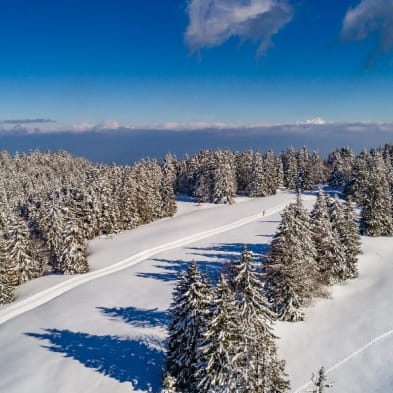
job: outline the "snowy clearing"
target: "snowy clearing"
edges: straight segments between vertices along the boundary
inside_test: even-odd
[[[294,194],[284,192],[275,196],[249,200],[230,206],[197,207],[191,202],[179,202],[183,205],[176,217],[159,221],[109,238],[94,239],[91,243],[90,263],[93,271],[88,275],[75,277],[42,277],[18,288],[16,304],[2,307],[0,313],[4,322],[0,327],[0,392],[13,393],[27,391],[32,393],[73,392],[158,392],[163,359],[162,340],[165,336],[166,311],[171,298],[171,293],[178,271],[186,267],[191,259],[195,259],[201,268],[216,272],[228,258],[237,258],[244,243],[258,258],[266,252],[280,219],[279,213],[285,204],[294,199]],[[391,283],[393,279],[393,241],[388,238],[363,238],[363,254],[359,260],[360,278],[332,288],[330,299],[316,300],[314,305],[306,310],[306,321],[296,323],[279,323],[276,327],[280,356],[286,359],[293,392],[304,392],[312,372],[316,373],[322,364],[329,371],[328,378],[335,383],[332,392],[362,393],[393,391],[393,380],[390,364],[393,351]],[[310,208],[314,199],[308,195],[304,205]],[[260,213],[266,209],[265,217]],[[26,307],[36,307],[27,311]]]

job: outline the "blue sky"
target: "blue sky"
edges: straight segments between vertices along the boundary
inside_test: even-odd
[[[34,128],[90,130],[100,124],[108,128],[142,126],[151,127],[163,124],[218,123],[238,124],[251,123],[292,123],[318,117],[330,122],[393,121],[393,57],[393,4],[392,0],[157,0],[150,1],[123,0],[5,0],[1,2],[0,47],[0,120],[16,120],[12,123],[28,127],[22,119],[54,119],[56,123],[36,122]]]

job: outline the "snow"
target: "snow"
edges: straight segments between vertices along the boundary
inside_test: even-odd
[[[162,340],[165,336],[166,312],[171,298],[171,293],[178,271],[186,267],[191,259],[195,259],[202,270],[206,268],[215,273],[228,258],[237,258],[244,243],[258,258],[266,252],[279,221],[281,208],[296,197],[293,193],[283,192],[277,195],[265,198],[251,198],[230,206],[217,205],[199,206],[191,201],[178,201],[179,211],[174,218],[161,220],[108,238],[99,238],[91,241],[89,261],[93,271],[87,275],[74,277],[48,276],[26,283],[18,289],[16,303],[0,308],[0,318],[4,319],[0,327],[0,393],[16,393],[26,391],[30,393],[127,392],[158,392],[163,361]],[[306,321],[297,323],[279,322],[276,327],[280,356],[286,360],[293,392],[304,392],[301,388],[322,365],[328,370],[328,381],[334,381],[333,391],[344,391],[348,393],[393,391],[393,378],[390,367],[393,350],[391,283],[393,279],[393,241],[388,238],[363,238],[363,254],[360,258],[360,278],[332,288],[332,298],[319,300],[306,310]],[[305,204],[309,209],[315,199],[308,195]],[[22,309],[27,303],[33,308]]]

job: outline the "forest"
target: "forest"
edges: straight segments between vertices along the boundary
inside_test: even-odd
[[[48,274],[79,274],[88,272],[88,240],[100,235],[108,235],[133,228],[158,219],[171,216],[176,212],[175,194],[191,195],[197,202],[224,203],[233,203],[235,195],[247,195],[251,197],[261,197],[274,194],[281,187],[302,191],[310,191],[317,185],[328,183],[332,187],[345,193],[361,208],[360,227],[362,234],[373,236],[389,236],[393,234],[392,204],[393,176],[393,144],[356,154],[346,147],[337,149],[324,160],[315,151],[311,153],[305,146],[298,151],[291,147],[277,155],[268,150],[265,154],[249,149],[243,152],[232,152],[228,150],[204,150],[180,160],[169,153],[161,164],[150,159],[140,161],[131,166],[124,166],[95,164],[62,151],[55,153],[34,151],[27,154],[11,155],[5,151],[0,154],[1,189],[0,198],[0,304],[11,302],[14,297],[14,288],[27,281]]]

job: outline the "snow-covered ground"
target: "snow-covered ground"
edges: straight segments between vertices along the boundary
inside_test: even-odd
[[[294,194],[283,192],[275,196],[257,199],[244,198],[241,203],[230,206],[198,205],[189,201],[179,202],[179,212],[174,218],[166,219],[108,238],[96,239],[90,243],[92,274],[76,277],[44,277],[26,284],[18,289],[16,303],[0,308],[0,334],[0,392],[9,393],[63,393],[91,392],[95,393],[145,391],[158,392],[163,358],[161,342],[165,335],[165,312],[171,299],[171,293],[178,271],[187,267],[190,260],[195,259],[202,269],[218,272],[222,263],[231,258],[237,258],[243,244],[247,244],[258,258],[266,251],[280,219],[280,212],[285,204],[294,199]],[[393,278],[393,239],[366,238],[363,245],[364,253],[360,259],[360,278],[332,289],[332,299],[317,300],[307,311],[307,321],[295,324],[281,323],[277,325],[280,355],[287,360],[287,367],[294,392],[306,383],[322,364],[328,369],[335,367],[329,374],[329,379],[335,382],[332,392],[361,393],[393,391],[393,374],[390,370],[393,351],[393,304],[391,293]],[[313,198],[308,197],[305,202],[308,207],[312,206]]]

